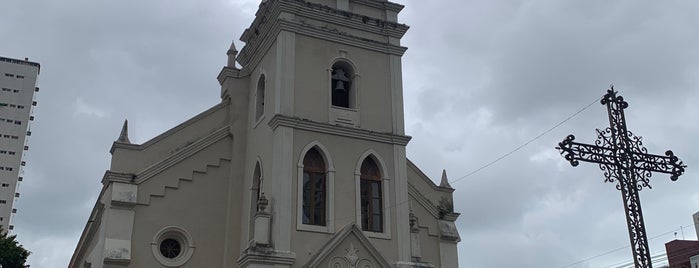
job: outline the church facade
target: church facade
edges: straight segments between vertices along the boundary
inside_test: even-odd
[[[196,116],[142,144],[129,142],[127,122],[111,149],[111,166],[102,179],[102,189],[69,264],[71,268],[100,267],[457,267],[457,243],[461,240],[454,224],[459,214],[453,211],[452,188],[443,172],[440,185],[436,185],[406,158],[406,146],[411,138],[404,131],[401,58],[406,49],[399,42],[409,27],[396,20],[403,5],[381,0],[268,0],[261,3],[254,20],[240,38],[246,44],[239,53],[233,44],[228,52],[228,63],[217,76],[221,86],[221,102]]]

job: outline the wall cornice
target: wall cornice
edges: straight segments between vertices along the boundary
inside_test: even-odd
[[[303,22],[299,23],[288,21],[280,21],[282,29],[317,38],[344,44],[390,54],[402,56],[408,47],[404,47],[370,39],[352,35],[337,28],[319,27]]]
[[[390,11],[399,12],[405,7],[403,5],[387,1],[383,2],[378,1],[366,0],[350,0],[353,2],[372,7],[379,8],[384,8]]]
[[[347,11],[337,9],[325,6],[322,6],[314,8],[299,8],[295,10],[297,16],[322,22],[327,22],[349,28],[355,29],[380,35],[392,37],[400,39],[406,33],[409,28],[407,25],[367,16]],[[325,11],[323,12],[316,12],[316,10]]]
[[[230,136],[229,126],[225,126],[183,148],[176,153],[158,162],[157,162],[141,171],[136,174],[134,179],[135,183],[139,184],[143,182],[165,170],[186,159],[220,140]]]
[[[127,173],[115,172],[107,170],[105,173],[102,180],[102,184],[106,187],[110,182],[119,182],[133,184],[135,179],[135,174]]]
[[[225,79],[230,77],[235,78],[239,78],[243,77],[242,73],[240,69],[224,66],[220,72],[217,76],[217,80],[218,80],[220,85],[224,85]]]
[[[296,258],[295,253],[291,252],[282,252],[271,250],[268,252],[259,252],[252,250],[248,249],[242,253],[237,262],[241,267],[248,267],[252,264],[270,264],[291,265],[295,262]]]
[[[412,185],[408,183],[408,189],[409,195],[430,213],[435,219],[439,219],[439,208],[434,204],[426,197],[416,188]]]
[[[385,53],[402,56],[407,48],[384,41],[365,38],[353,35],[338,28],[313,26],[305,21],[312,20],[329,23],[338,26],[356,29],[378,35],[400,39],[408,29],[407,25],[369,17],[300,0],[279,0],[261,5],[254,23],[241,35],[241,41],[246,42],[236,60],[244,67],[238,75],[243,76],[249,75],[251,71],[261,60],[265,53],[274,43],[280,31],[284,30],[326,40]],[[315,8],[320,10],[326,12],[316,12]],[[296,14],[288,16],[281,13]],[[299,20],[296,16],[304,18]],[[262,11],[268,13],[263,15]],[[223,80],[220,76],[219,81]]]
[[[347,137],[377,142],[406,146],[411,138],[410,136],[396,135],[397,134],[376,132],[362,129],[347,127],[312,121],[304,119],[277,114],[269,121],[268,125],[274,130],[281,126],[327,134]]]
[[[414,170],[418,175],[420,177],[430,186],[433,190],[452,194],[455,190],[456,189],[443,187],[437,185],[421,170],[413,162],[408,159],[406,159],[408,164],[408,168],[410,168]]]
[[[141,144],[134,144],[118,142],[114,142],[109,152],[113,154],[115,149],[118,148],[132,150],[143,150],[152,145],[157,143],[162,140],[183,129],[199,121],[203,118],[221,109],[226,108],[230,101],[226,99],[220,103],[176,126],[145,142]]]

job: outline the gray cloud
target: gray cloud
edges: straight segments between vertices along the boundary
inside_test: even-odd
[[[631,104],[626,113],[630,129],[642,137],[650,152],[661,153],[671,147],[690,167],[678,182],[670,182],[667,175],[655,174],[651,181],[653,189],[641,192],[652,253],[662,253],[664,243],[674,239],[673,230],[688,224],[699,203],[699,185],[695,165],[699,159],[696,148],[699,81],[697,16],[699,5],[687,2],[587,1],[583,2],[533,1],[398,1],[406,6],[399,19],[411,27],[401,44],[410,47],[403,60],[407,134],[414,137],[407,149],[409,157],[435,180],[445,167],[454,181],[521,145],[601,96],[608,85],[613,82]],[[258,1],[199,1],[195,2],[149,1],[100,2],[81,0],[66,2],[12,0],[3,5],[7,10],[0,19],[0,36],[12,36],[0,43],[0,53],[12,57],[28,57],[42,64],[39,95],[24,182],[20,187],[19,212],[13,220],[19,238],[33,253],[29,263],[36,267],[66,267],[101,185],[100,180],[109,163],[109,147],[118,134],[124,118],[130,119],[131,140],[142,143],[218,102],[219,87],[215,78],[226,61],[225,53],[229,45],[250,23]],[[600,267],[631,260],[619,193],[612,184],[605,184],[600,169],[590,164],[572,168],[552,148],[571,132],[581,141],[592,142],[596,137],[594,129],[607,126],[605,108],[595,103],[589,109],[501,161],[454,184],[457,210],[463,213],[458,222],[462,238],[460,245],[460,267],[560,267],[621,248],[571,267]],[[684,229],[686,238],[694,237],[694,229]]]

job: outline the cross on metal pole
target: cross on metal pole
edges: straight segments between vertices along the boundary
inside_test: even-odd
[[[648,182],[653,172],[670,174],[671,181],[676,181],[684,172],[686,166],[669,150],[665,152],[665,156],[646,153],[647,149],[643,146],[641,137],[633,135],[627,128],[623,110],[628,107],[628,103],[611,86],[601,100],[601,105],[606,105],[608,113],[610,126],[603,130],[597,129],[597,140],[592,144],[586,144],[575,142],[575,136],[569,134],[556,148],[572,166],[577,166],[579,161],[597,163],[606,177],[605,182],[617,182],[616,188],[621,191],[626,217],[630,241],[634,259],[635,267],[652,268],[651,260],[638,191],[645,187],[651,188]]]

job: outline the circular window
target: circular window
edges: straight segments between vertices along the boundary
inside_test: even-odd
[[[193,254],[194,248],[191,237],[185,230],[179,227],[172,226],[161,229],[155,236],[151,244],[154,257],[163,265],[169,267],[176,267],[181,266],[189,260]]]
[[[160,252],[164,257],[168,258],[173,259],[180,255],[181,251],[181,246],[180,242],[174,239],[169,238],[164,240],[160,243]]]

